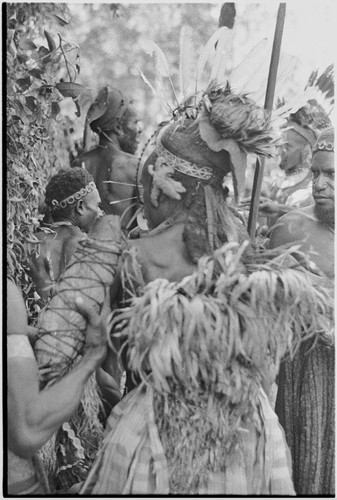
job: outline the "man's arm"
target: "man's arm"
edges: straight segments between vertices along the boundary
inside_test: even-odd
[[[78,310],[87,318],[86,344],[83,357],[73,370],[58,382],[49,388],[39,391],[38,367],[27,334],[28,327],[25,307],[23,299],[17,287],[13,283],[8,282],[8,407],[8,439],[9,447],[15,454],[25,457],[31,457],[75,411],[80,401],[86,382],[95,369],[102,363],[106,355],[106,339],[102,320],[91,310],[77,303]]]
[[[264,217],[274,217],[278,216],[279,217],[288,213],[292,208],[287,205],[279,203],[275,201],[265,197],[261,197],[259,201],[259,216]],[[245,198],[240,201],[239,208],[246,210],[250,208],[251,198]]]
[[[64,241],[62,252],[62,264],[59,269],[58,276],[62,273],[65,267],[66,267],[73,256],[78,246],[79,242],[87,238],[86,234],[82,232],[78,232],[71,234],[71,235],[68,239]]]
[[[288,244],[298,244],[302,243],[302,234],[301,219],[298,213],[293,211],[288,214],[281,217],[277,222],[272,229],[270,236],[269,248],[273,248]]]

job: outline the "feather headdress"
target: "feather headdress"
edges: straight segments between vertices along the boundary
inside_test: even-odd
[[[247,84],[257,72],[262,59],[262,54],[266,56],[266,43],[260,43],[248,56],[249,71],[243,71],[242,64],[229,73],[228,68],[233,40],[233,31],[225,26],[220,27],[209,39],[195,64],[194,77],[191,65],[191,53],[193,49],[192,34],[191,29],[185,26],[181,29],[180,44],[180,93],[175,92],[169,72],[169,65],[161,49],[152,41],[142,42],[143,49],[154,56],[158,94],[163,100],[165,84],[171,88],[170,94],[174,97],[173,102],[166,99],[165,103],[170,112],[172,119],[177,125],[176,130],[183,134],[189,145],[189,150],[194,149],[192,142],[204,143],[204,148],[210,150],[210,157],[214,158],[213,152],[218,153],[224,151],[229,156],[230,170],[224,166],[223,177],[231,170],[234,183],[234,191],[237,198],[243,187],[248,153],[269,156],[273,155],[274,137],[270,124],[270,116],[247,95]],[[182,151],[170,151],[179,157],[181,152],[183,161],[191,161],[190,157],[185,156],[187,147],[182,146]],[[235,92],[228,80],[232,75],[235,83]],[[256,81],[256,88],[261,88],[261,81]],[[198,165],[198,160],[194,157],[192,165]],[[205,166],[205,158],[202,154],[201,164]],[[149,84],[148,79],[141,73],[145,83]],[[152,91],[155,92],[154,87],[150,84]]]

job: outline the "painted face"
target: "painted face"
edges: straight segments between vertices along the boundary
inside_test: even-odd
[[[294,131],[290,129],[285,132],[284,135],[285,144],[282,146],[280,146],[280,152],[281,160],[279,166],[284,172],[301,164],[301,150],[308,144],[308,147],[310,147],[308,143],[301,136]]]
[[[122,119],[122,133],[119,140],[122,150],[130,154],[135,154],[139,144],[139,138],[141,131],[140,121],[139,117],[133,107],[128,107],[125,112]]]
[[[89,232],[93,227],[97,219],[103,216],[104,214],[100,207],[101,199],[99,194],[97,188],[95,188],[83,198],[83,203],[84,211],[81,217],[81,227],[85,232]]]
[[[318,212],[318,213],[323,215],[334,212],[334,175],[335,171],[334,164],[334,155],[332,152],[320,151],[314,154],[311,168],[313,175],[312,188],[312,192]]]

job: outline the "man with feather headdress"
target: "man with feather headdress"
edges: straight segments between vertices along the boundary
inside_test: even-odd
[[[311,205],[314,201],[312,195],[312,175],[310,170],[312,155],[312,151],[319,133],[332,126],[329,115],[333,105],[334,86],[333,79],[333,66],[328,66],[318,78],[317,71],[313,72],[302,95],[298,97],[300,102],[307,101],[302,105],[290,106],[285,122],[281,127],[281,137],[279,147],[279,167],[282,172],[272,183],[268,194],[260,198],[259,209],[259,217],[267,217],[268,227],[272,228],[279,218],[283,215],[294,209]],[[249,198],[241,201],[242,209],[250,203]],[[287,103],[279,107],[287,108]]]
[[[279,217],[287,213],[293,209],[310,205],[314,202],[311,193],[312,185],[311,187],[312,176],[310,168],[312,155],[312,150],[315,144],[318,134],[323,130],[332,125],[323,108],[314,100],[310,100],[295,113],[291,113],[284,128],[283,137],[284,142],[280,149],[280,162],[279,167],[284,173],[283,177],[273,183],[271,187],[270,196],[270,200],[261,200],[259,208],[259,215],[268,217],[268,224],[270,228],[275,224]]]

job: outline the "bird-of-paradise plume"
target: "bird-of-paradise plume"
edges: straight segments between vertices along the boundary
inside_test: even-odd
[[[197,68],[195,84],[195,93],[205,89],[201,87],[203,83],[202,79],[203,73],[208,62],[212,63],[215,54],[219,51],[219,56],[217,59],[217,63],[218,69],[217,74],[220,70],[219,67],[219,63],[222,59],[222,64],[224,61],[220,56],[227,42],[228,46],[230,44],[233,37],[233,30],[232,30],[224,26],[217,29],[215,33],[210,37],[204,48],[203,48],[198,61]],[[209,74],[206,86],[209,84],[212,79],[211,74]]]
[[[161,97],[165,99],[165,85],[163,79],[167,78],[173,95],[175,100],[175,106],[179,106],[179,101],[171,78],[170,73],[169,65],[167,59],[165,55],[158,45],[152,40],[144,39],[139,43],[143,50],[154,58],[155,67],[156,75],[156,80]]]
[[[190,94],[194,92],[193,85],[193,80],[195,73],[195,64],[196,62],[194,46],[192,37],[193,33],[192,29],[189,26],[185,25],[181,28],[180,36],[179,69],[180,93],[179,98],[180,102],[182,101],[186,101]]]
[[[302,91],[297,93],[276,109],[273,113],[273,118],[276,120],[282,120],[291,114],[294,114],[310,101],[315,101],[322,109],[325,114],[329,117],[333,111],[334,105],[334,80],[333,65],[329,65],[320,75],[317,69],[310,74],[305,87]],[[282,98],[282,92],[278,95]],[[330,126],[326,120],[326,126]]]

